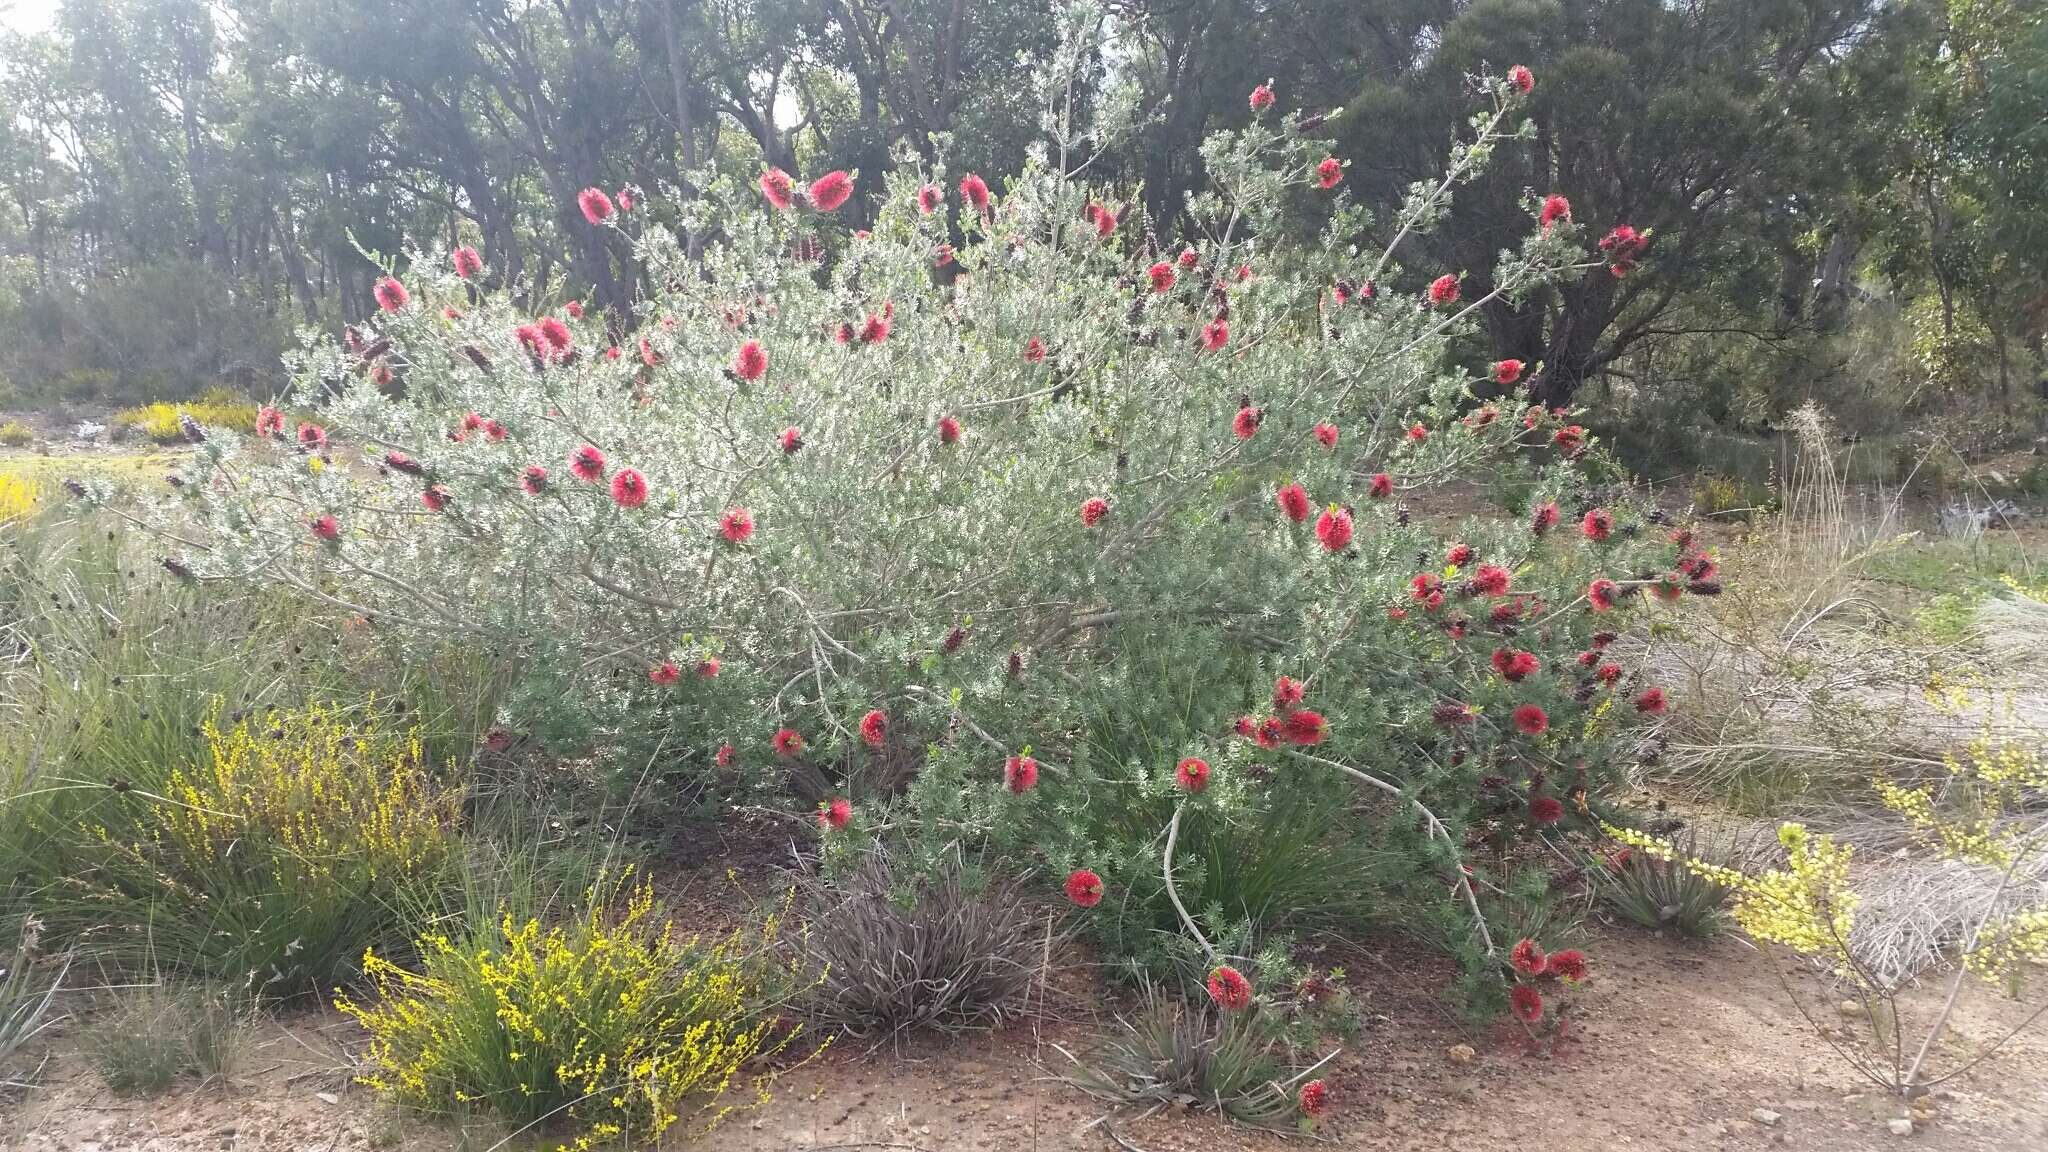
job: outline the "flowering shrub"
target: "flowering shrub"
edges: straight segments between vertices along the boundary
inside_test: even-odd
[[[1408,881],[1477,909],[1460,857],[1467,836],[1495,844],[1584,822],[1632,728],[1662,711],[1661,696],[1605,651],[1600,625],[1642,602],[1713,590],[1712,563],[1627,506],[1596,506],[1579,468],[1590,442],[1564,414],[1472,394],[1522,369],[1451,366],[1445,350],[1475,309],[1603,267],[1568,214],[1530,203],[1527,239],[1502,256],[1483,295],[1454,272],[1401,270],[1391,257],[1400,236],[1435,227],[1455,186],[1522,132],[1525,85],[1493,78],[1441,184],[1417,186],[1387,247],[1364,255],[1369,222],[1342,189],[1343,163],[1311,139],[1318,118],[1273,112],[1203,145],[1214,188],[1189,203],[1192,243],[1170,252],[1128,208],[1130,188],[1086,186],[1062,164],[1080,140],[1058,116],[1050,146],[1007,182],[904,158],[869,230],[851,233],[832,216],[856,174],[764,174],[756,189],[714,179],[679,214],[692,242],[600,193],[582,198],[584,217],[631,246],[648,292],[631,317],[521,311],[510,296],[484,296],[446,256],[421,252],[380,284],[378,316],[293,358],[295,423],[266,407],[253,437],[211,436],[184,477],[182,515],[202,525],[177,563],[197,576],[282,582],[363,620],[398,646],[438,632],[519,651],[589,705],[652,716],[669,700],[698,717],[687,756],[703,769],[787,786],[836,838],[945,755],[985,796],[924,799],[971,809],[989,846],[1037,832],[1061,870],[1098,876],[1087,903],[1121,908],[1136,877],[1158,875],[1157,834],[1170,811],[1221,829],[1294,789],[1318,788],[1335,839],[1359,783],[1390,806],[1382,831],[1410,848]],[[1524,475],[1512,520],[1432,521],[1438,484],[1482,472]],[[1206,674],[1177,699],[1131,672],[1146,651]],[[1177,786],[1175,767],[1192,755],[1210,766],[1200,790]],[[1306,203],[1328,223],[1306,238],[1285,213]],[[1213,862],[1219,899],[1248,872]],[[1232,900],[1221,916],[1286,914]],[[1003,766],[1030,754],[1029,783]],[[1268,690],[1284,674],[1307,698]]]
[[[183,443],[189,439],[191,424],[228,428],[242,432],[254,431],[258,407],[230,390],[217,388],[210,389],[192,401],[180,403],[159,402],[117,411],[110,421],[117,430],[133,430],[159,444]]]
[[[369,952],[363,964],[380,998],[368,1005],[337,994],[336,1005],[372,1034],[365,1083],[412,1106],[440,1111],[479,1105],[514,1123],[565,1122],[575,1125],[577,1150],[609,1143],[649,1145],[686,1115],[709,1128],[735,1107],[723,1098],[749,1062],[781,1052],[796,1035],[761,1013],[768,976],[754,957],[763,941],[742,933],[715,942],[680,938],[656,909],[650,885],[599,885],[579,918],[551,927],[505,914],[495,933],[460,941],[433,934],[420,941],[421,969],[413,972]],[[763,930],[770,945],[778,928],[772,919]]]

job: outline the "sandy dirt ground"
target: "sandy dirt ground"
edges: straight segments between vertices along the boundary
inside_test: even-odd
[[[1840,1150],[1919,1147],[1964,1152],[2048,1150],[2048,1029],[2025,1033],[1997,1060],[1944,1085],[1926,1102],[1911,1135],[1894,1134],[1887,1122],[1910,1114],[1860,1080],[1788,1003],[1784,976],[1806,980],[1731,938],[1697,946],[1614,929],[1592,943],[1596,972],[1578,999],[1577,1041],[1559,1055],[1538,1057],[1508,1030],[1476,1035],[1459,1027],[1432,996],[1443,975],[1418,955],[1360,949],[1352,972],[1366,1027],[1326,1070],[1339,1102],[1315,1142],[1341,1148],[1401,1150],[1543,1148],[1545,1152],[1770,1147]],[[1242,1152],[1309,1146],[1302,1140],[1239,1128],[1206,1115],[1116,1115],[1054,1076],[1066,1062],[1055,1045],[1073,1049],[1104,1023],[1025,1023],[995,1035],[916,1039],[874,1051],[845,1043],[779,1079],[772,1103],[734,1116],[709,1135],[671,1138],[666,1145],[715,1152],[789,1152],[869,1149],[902,1152],[1035,1152],[1040,1149]],[[493,1127],[403,1117],[348,1080],[347,1054],[360,1040],[343,1019],[311,1013],[267,1025],[232,1083],[188,1086],[142,1102],[113,1096],[62,1040],[41,1075],[42,1087],[0,1101],[0,1147],[27,1152],[355,1152],[382,1148],[425,1152],[552,1147],[559,1141],[509,1137]],[[2019,1023],[2019,1006],[1977,990],[1959,1021],[1964,1040],[1978,1043]],[[1851,1044],[1867,1022],[1824,1012],[1816,1020]],[[1463,1043],[1476,1051],[1468,1063],[1452,1050]]]

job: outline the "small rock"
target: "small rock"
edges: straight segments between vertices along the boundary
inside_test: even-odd
[[[339,1095],[331,1092],[322,1091],[316,1093],[316,1098],[329,1105],[338,1105],[340,1101]]]
[[[1472,1063],[1476,1055],[1475,1051],[1470,1045],[1458,1044],[1449,1048],[1447,1054],[1450,1062],[1456,1065],[1466,1065]]]
[[[1914,1131],[1914,1125],[1912,1120],[1907,1118],[1893,1118],[1888,1123],[1888,1129],[1892,1134],[1900,1136],[1910,1136]]]
[[[1843,999],[1837,1006],[1839,1014],[1844,1017],[1860,1017],[1865,1015],[1865,1009],[1863,1004],[1858,1000]]]
[[[1779,1112],[1760,1107],[1752,1110],[1750,1117],[1757,1123],[1766,1127],[1776,1126],[1782,1118]]]

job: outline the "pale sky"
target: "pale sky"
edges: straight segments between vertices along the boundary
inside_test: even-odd
[[[46,30],[50,27],[60,0],[0,0],[0,28],[20,32],[33,32]]]

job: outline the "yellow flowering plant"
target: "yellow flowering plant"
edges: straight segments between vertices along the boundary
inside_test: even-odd
[[[768,1099],[765,1080],[747,1079],[746,1069],[787,1049],[801,1030],[772,1011],[787,975],[773,960],[780,919],[771,915],[760,929],[716,938],[682,937],[658,907],[650,884],[622,879],[594,884],[579,915],[560,924],[503,914],[497,923],[462,940],[431,934],[419,941],[420,965],[415,971],[370,952],[363,960],[375,1000],[336,993],[335,1003],[371,1034],[364,1083],[409,1106],[443,1113],[481,1108],[517,1125],[552,1123],[568,1126],[566,1149],[581,1151],[604,1141],[647,1146],[685,1118],[708,1130],[738,1106],[729,1096],[737,1085],[757,1104]]]
[[[2016,882],[2039,872],[2038,857],[2048,846],[2048,827],[2013,818],[2030,798],[2048,791],[2048,764],[2037,747],[1999,734],[1988,710],[1978,737],[1943,758],[1944,776],[1935,782],[1904,784],[1881,777],[1872,781],[1879,800],[1906,823],[1915,842],[1932,853],[1996,877],[1996,887],[1960,933],[1943,997],[1916,1045],[1906,1043],[1902,999],[1915,974],[1885,972],[1851,944],[1859,897],[1851,879],[1851,848],[1795,822],[1779,827],[1783,866],[1747,873],[1683,855],[1672,844],[1636,830],[1605,824],[1607,834],[1639,851],[1666,860],[1728,889],[1734,921],[1752,941],[1786,947],[1825,966],[1854,993],[1861,1008],[1892,1040],[1867,1053],[1835,1046],[1864,1076],[1902,1097],[1913,1098],[1987,1059],[2020,1029],[2014,1029],[1940,1071],[1929,1064],[1971,974],[2016,993],[2023,968],[2048,961],[2048,906],[2013,898],[2025,888]],[[1928,688],[1929,703],[1949,714],[1960,713],[1979,697],[1971,685],[1937,679]],[[2045,1005],[2024,1017],[2022,1029],[2048,1011]]]

